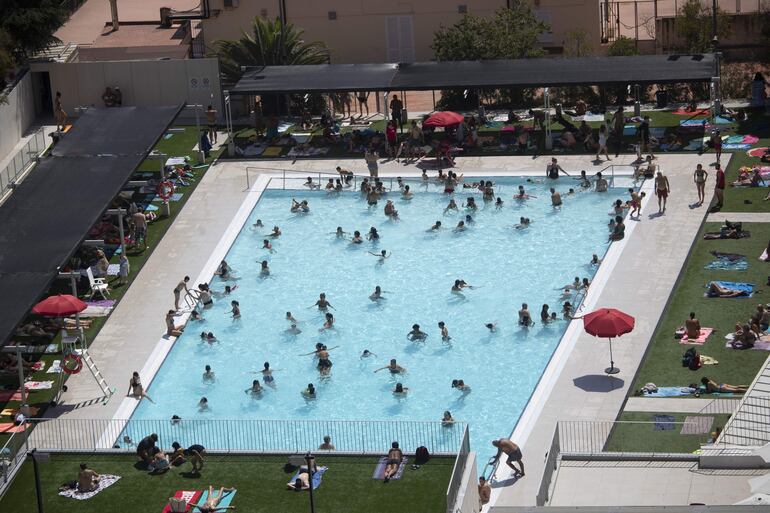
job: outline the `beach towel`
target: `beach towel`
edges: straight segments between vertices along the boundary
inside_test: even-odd
[[[719,125],[730,124],[734,123],[733,122],[732,120],[719,116],[718,115],[715,119],[715,123]]]
[[[44,353],[49,354],[56,353],[59,351],[58,344],[56,343],[52,343],[47,345],[44,351]]]
[[[748,262],[745,260],[738,260],[718,259],[711,262],[703,268],[705,269],[714,270],[744,271],[748,269]]]
[[[312,486],[313,490],[317,489],[321,483],[323,474],[328,470],[328,467],[323,466],[319,466],[316,470],[312,477]],[[301,470],[298,470],[295,474],[287,484],[288,487],[294,488],[295,481],[300,477]]]
[[[770,340],[764,339],[764,341],[762,336],[760,339],[756,341],[751,349],[753,350],[757,350],[770,351]],[[729,339],[724,346],[728,349],[737,349],[733,348]]]
[[[680,397],[693,395],[697,390],[689,387],[658,387],[656,392],[646,392],[642,397]]]
[[[744,150],[749,149],[751,145],[749,144],[731,144],[727,143],[729,144],[723,144],[723,149],[726,150]]]
[[[306,143],[311,139],[312,135],[312,133],[307,133],[293,132],[291,136],[298,144],[302,144]]]
[[[189,511],[189,504],[197,504],[203,492],[196,490],[189,491],[185,490],[180,490],[175,492],[172,498],[183,500],[187,505],[185,511]],[[171,513],[171,505],[167,503],[161,513]]]
[[[231,502],[236,494],[237,490],[233,490],[231,491],[226,491],[222,492],[222,498],[220,499],[218,507],[222,508],[230,505]],[[204,490],[197,504],[203,504],[208,497],[208,490]],[[191,513],[201,513],[201,510],[197,507],[193,507]]]
[[[109,264],[108,266],[107,275],[110,276],[117,276],[119,272],[120,266],[120,264]]]
[[[737,144],[744,143],[744,136],[740,135],[734,135],[732,136],[726,137],[723,141],[724,143],[731,144]]]
[[[12,416],[16,414],[19,410],[19,408],[6,408],[0,411],[0,416]],[[28,406],[29,410],[29,416],[34,417],[39,411],[39,407]]]
[[[82,493],[77,491],[77,489],[72,489],[59,492],[59,495],[79,500],[86,500],[91,498],[110,486],[119,480],[121,476],[102,474],[98,484],[97,489],[91,492]]]
[[[699,337],[693,340],[688,338],[686,332],[680,340],[679,338],[679,344],[699,345],[703,345],[708,337],[714,332],[714,328],[707,328],[703,327],[705,328],[701,328]]]
[[[768,260],[768,256],[767,249],[765,249],[762,254],[759,258],[762,261],[766,261]]]
[[[736,282],[718,281],[714,281],[709,283],[714,283],[720,286],[731,290],[735,290],[744,292],[746,294],[739,296],[734,297],[736,298],[745,298],[753,296],[753,284]],[[704,297],[719,297],[717,296],[709,296],[708,293],[704,293]]]
[[[675,417],[668,415],[654,415],[653,418],[654,424],[655,422],[654,430],[674,430],[675,427],[674,424]]]
[[[151,212],[158,211],[159,209],[159,207],[157,205],[149,204],[144,207],[144,211],[147,212]]]
[[[283,150],[283,148],[279,146],[271,146],[266,148],[265,148],[261,155],[267,157],[276,157],[280,155]]]
[[[38,390],[51,389],[53,384],[52,379],[47,381],[27,381],[24,383],[25,389],[30,390]]]
[[[244,148],[236,147],[236,153],[240,155],[247,156],[257,156],[262,155],[268,145],[262,144],[250,144]]]
[[[15,425],[17,424],[9,422],[7,423],[0,423],[0,434],[4,434],[19,433],[25,431],[27,424]]]
[[[708,416],[687,416],[684,421],[680,434],[685,435],[693,435],[709,433],[712,423],[713,425],[714,417]]]
[[[286,122],[280,122],[278,126],[278,130],[277,128],[278,133],[282,133],[287,131],[294,126],[294,123]]]
[[[671,113],[675,115],[686,116],[703,116],[711,114],[710,108],[703,108],[697,109],[693,111],[688,111],[683,108],[679,108]]]
[[[683,120],[678,123],[682,127],[704,127],[708,126],[708,121],[704,119],[699,120],[693,119],[689,119],[687,120]]]
[[[14,390],[12,391],[0,391],[0,402],[15,401],[21,401],[21,392],[18,390]]]
[[[708,138],[704,137],[699,139],[698,138],[690,140],[683,150],[693,151],[697,151],[702,150]]]
[[[166,160],[165,165],[166,166],[184,166],[185,163],[186,165],[186,157],[182,156],[178,157],[170,157]]]
[[[386,457],[381,457],[378,461],[373,474],[372,479],[384,480],[384,474],[388,458]],[[401,478],[405,470],[408,459],[407,457],[404,457],[401,462],[396,472],[390,479],[392,480],[396,480]]]
[[[637,126],[635,125],[624,125],[623,135],[626,136],[632,136],[636,135],[637,130]]]
[[[703,236],[704,240],[732,240],[728,238],[721,238],[721,232],[705,232]],[[739,238],[751,238],[751,232],[743,230],[739,232]]]
[[[61,371],[61,360],[54,360],[51,364],[51,365],[46,371],[46,373],[60,373]]]
[[[753,135],[745,135],[743,138],[742,143],[747,144],[754,144],[758,142],[759,138]]]
[[[761,148],[756,148],[748,150],[747,154],[752,157],[762,157],[768,149],[768,147],[759,147]]]
[[[581,121],[585,120],[587,122],[601,122],[605,121],[605,116],[602,114],[587,113],[582,116],[578,116],[571,118],[575,121]]]

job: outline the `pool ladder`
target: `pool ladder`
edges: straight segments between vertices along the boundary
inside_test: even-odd
[[[195,290],[188,290],[184,297],[184,301],[188,308],[192,310],[197,306],[199,299],[199,293]]]

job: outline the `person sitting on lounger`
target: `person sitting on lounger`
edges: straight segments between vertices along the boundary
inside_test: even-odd
[[[710,282],[707,293],[708,297],[728,298],[737,297],[748,296],[749,294],[746,290],[737,290],[728,288],[720,285],[715,282]]]
[[[395,441],[392,444],[387,456],[387,461],[384,476],[384,481],[387,482],[396,474],[403,458],[403,453],[399,447],[399,443]]]
[[[230,509],[235,509],[235,506],[218,506],[223,497],[224,492],[230,493],[235,491],[235,488],[228,488],[220,487],[219,491],[215,494],[212,486],[210,484],[207,498],[201,505],[200,502],[190,506],[190,511],[193,511],[196,506],[201,513],[213,513]]]
[[[705,376],[701,379],[701,383],[705,386],[708,393],[745,393],[748,389],[748,385],[733,385],[724,383],[720,384]]]
[[[77,485],[78,491],[84,493],[96,490],[101,476],[94,471],[88,468],[86,463],[80,464],[80,470],[77,479]]]

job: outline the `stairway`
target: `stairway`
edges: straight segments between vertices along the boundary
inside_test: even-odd
[[[87,349],[83,348],[81,351],[81,357],[85,365],[91,373],[99,386],[105,398],[105,403],[115,393],[116,389],[115,387],[110,387],[98,368]]]
[[[770,443],[770,358],[768,358],[759,372],[736,410],[724,428],[717,443],[746,446],[760,446]]]

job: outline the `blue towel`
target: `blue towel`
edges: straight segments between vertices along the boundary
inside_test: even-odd
[[[698,120],[694,119],[689,119],[687,120],[681,120],[679,124],[684,127],[705,127],[709,120],[703,119]]]
[[[329,467],[322,466],[318,466],[316,470],[312,477],[312,486],[313,490],[317,489],[321,483],[323,475]],[[299,477],[301,472],[299,469],[289,482],[294,483]]]
[[[734,282],[724,281],[714,281],[712,282],[722,287],[729,288],[735,290],[744,291],[749,293],[753,292],[754,285],[749,283]]]
[[[723,142],[727,144],[742,144],[743,142],[744,136],[742,135],[734,135],[726,138]]]
[[[703,268],[713,270],[745,271],[749,266],[747,260],[735,260],[719,259],[711,262]]]
[[[643,397],[674,397],[689,396],[694,394],[696,390],[692,388],[686,387],[658,387],[656,392],[650,393],[645,393]]]
[[[224,491],[222,497],[219,502],[218,508],[223,508],[230,505],[231,502],[237,491],[236,489],[231,491]],[[208,490],[204,490],[197,504],[204,504],[208,496]],[[190,513],[200,513],[201,511],[198,507],[194,507]]]
[[[742,144],[723,144],[723,149],[728,150],[746,150],[751,148],[751,144],[744,144],[740,143]]]
[[[624,125],[623,135],[626,136],[632,136],[636,135],[637,131],[637,126],[635,125]]]
[[[674,430],[675,426],[674,425],[675,417],[670,415],[654,415],[653,419],[655,423],[655,430]]]
[[[726,118],[719,116],[718,115],[715,119],[715,123],[718,124],[730,124],[734,122]]]

